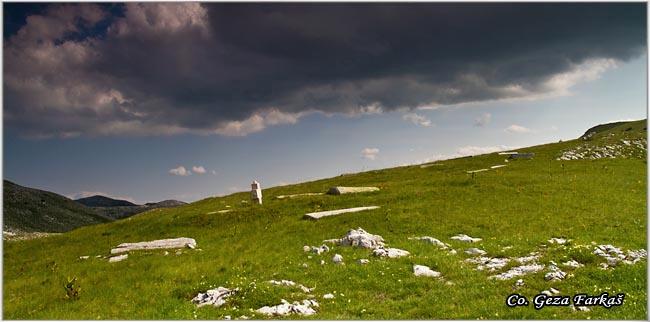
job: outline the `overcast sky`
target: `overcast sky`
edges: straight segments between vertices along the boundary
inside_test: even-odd
[[[4,70],[3,75],[4,177],[17,183],[75,197],[99,194],[128,199],[139,203],[169,199],[189,201],[247,189],[254,178],[261,182],[263,188],[364,170],[545,143],[578,137],[589,127],[607,121],[646,118],[646,4],[488,3],[349,4],[337,3],[305,4],[129,3],[124,5],[67,4],[43,5],[4,3]]]

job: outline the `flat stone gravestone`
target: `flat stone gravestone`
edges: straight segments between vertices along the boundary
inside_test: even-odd
[[[356,212],[368,210],[378,209],[380,207],[378,206],[369,206],[367,207],[359,207],[343,209],[327,211],[308,213],[304,215],[305,220],[306,219],[312,219],[316,220],[325,217],[338,215],[340,214]]]
[[[338,187],[333,187],[329,189],[327,193],[331,195],[338,195],[351,193],[355,193],[370,192],[379,191],[380,189],[376,187],[344,187],[336,186]]]

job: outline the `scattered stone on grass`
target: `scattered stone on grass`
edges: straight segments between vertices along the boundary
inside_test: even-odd
[[[515,282],[515,286],[518,287],[524,286],[525,284],[523,279],[519,279]]]
[[[360,259],[356,262],[358,262],[358,264],[364,265],[369,263],[370,261],[367,259]]]
[[[571,307],[573,311],[582,311],[587,312],[591,311],[591,309],[585,306],[580,306],[576,307],[572,304],[571,303]]]
[[[302,291],[306,293],[310,293],[313,289],[314,288],[309,288],[301,284],[295,283],[294,281],[288,280],[281,280],[279,281],[275,280],[271,280],[268,282],[274,285],[283,286],[296,287],[300,289]]]
[[[572,268],[576,268],[583,267],[584,265],[574,260],[570,260],[566,262],[561,265]]]
[[[560,291],[554,288],[550,288],[549,290],[550,290],[552,294],[559,294],[560,292]]]
[[[415,276],[434,277],[440,277],[442,273],[435,271],[431,270],[429,267],[422,265],[413,265],[413,272]]]
[[[332,242],[344,246],[351,246],[372,249],[382,246],[384,246],[384,240],[382,236],[370,234],[361,228],[350,230],[343,238],[339,239],[333,239],[323,241],[325,242]]]
[[[506,272],[495,275],[489,277],[490,279],[505,280],[512,279],[512,278],[538,272],[544,269],[545,266],[542,264],[533,263],[533,264],[517,266],[512,268]]]
[[[627,264],[634,264],[643,259],[647,257],[647,252],[645,249],[633,250],[628,250],[626,255],[620,248],[611,245],[598,245],[594,247],[593,254],[603,257],[607,260],[607,264],[606,268],[609,266],[616,266],[620,262]]]
[[[483,250],[476,248],[470,248],[466,250],[465,249],[465,253],[473,256],[480,255],[482,256],[483,255],[487,254],[487,252]]]
[[[331,187],[328,191],[327,193],[331,195],[338,195],[352,193],[357,193],[370,192],[379,191],[380,189],[376,187],[345,187],[337,186],[335,187]]]
[[[338,254],[335,254],[332,259],[332,261],[336,264],[344,264],[342,255]]]
[[[408,251],[396,248],[385,248],[382,246],[373,250],[373,254],[376,256],[382,257],[397,258],[410,255]]]
[[[232,211],[232,209],[226,209],[222,210],[216,211],[216,213],[227,213]]]
[[[323,195],[325,194],[321,192],[319,193],[305,193],[295,194],[285,195],[281,195],[274,197],[277,199],[287,199],[304,196],[312,196]]]
[[[466,171],[467,174],[472,174],[482,172],[490,170],[486,168],[482,169],[474,170]]]
[[[408,239],[413,240],[420,240],[425,241],[429,243],[437,246],[442,249],[446,249],[450,247],[450,245],[448,244],[446,244],[435,238],[428,236],[424,236],[420,237],[413,237]]]
[[[551,244],[555,244],[562,245],[568,242],[568,240],[564,238],[556,238],[554,237],[550,239],[547,241]]]
[[[304,215],[304,219],[312,219],[317,220],[324,217],[339,215],[341,214],[358,212],[368,210],[372,210],[380,208],[379,206],[365,206],[363,207],[358,207],[342,209],[326,211],[308,213]]]
[[[128,254],[122,254],[124,255],[112,256],[114,257],[109,257],[109,262],[118,262],[124,260],[128,258]]]
[[[79,259],[81,260],[85,260],[89,258],[91,256],[80,256]]]
[[[483,270],[487,269],[489,271],[494,271],[499,270],[506,266],[511,259],[505,258],[493,258],[482,256],[478,256],[480,257],[469,258],[464,261],[470,263],[477,264],[477,270]]]
[[[316,301],[307,299],[301,302],[297,302],[290,303],[282,298],[281,304],[273,306],[265,306],[256,310],[259,313],[270,316],[283,316],[292,314],[307,315],[312,315],[316,313],[314,307],[318,307],[319,305]]]
[[[333,294],[329,293],[322,296],[324,297],[322,298],[327,299],[333,299],[336,297]]]
[[[521,264],[525,264],[529,263],[534,262],[540,258],[540,257],[539,253],[535,252],[531,252],[528,256],[519,257],[515,258],[514,259]]]
[[[457,235],[452,237],[449,239],[456,240],[466,242],[472,242],[472,243],[481,241],[483,239],[479,238],[474,238],[464,234],[459,234]]]
[[[304,247],[303,245],[303,250],[304,252],[308,252],[313,248],[307,245],[306,245]]]
[[[508,165],[493,165],[495,166],[491,166],[490,169],[495,169],[505,167]]]
[[[319,255],[323,253],[329,252],[330,249],[329,248],[327,245],[322,245],[319,247],[312,246],[311,249],[312,253]]]
[[[192,300],[193,303],[197,304],[197,307],[201,307],[205,305],[212,305],[218,307],[225,304],[227,298],[233,294],[237,291],[237,289],[233,290],[223,287],[216,287],[218,288],[208,290],[204,293],[198,293]]]
[[[549,268],[550,272],[546,273],[545,276],[545,280],[550,281],[557,281],[562,280],[566,278],[567,274],[559,269],[555,264],[553,261],[549,266]]]
[[[134,250],[166,249],[178,248],[191,247],[196,247],[196,241],[191,238],[180,237],[182,238],[166,239],[143,242],[133,243],[123,243],[119,245],[115,248],[111,250],[111,254],[117,254]]]

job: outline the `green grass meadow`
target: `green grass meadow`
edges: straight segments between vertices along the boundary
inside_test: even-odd
[[[505,156],[494,154],[441,161],[431,167],[409,166],[367,172],[263,190],[264,204],[260,206],[241,202],[250,198],[248,192],[203,200],[178,208],[153,210],[116,222],[83,227],[60,235],[24,241],[5,241],[3,247],[3,319],[221,319],[225,316],[268,319],[251,311],[260,307],[279,304],[281,299],[302,300],[308,297],[297,288],[273,286],[265,281],[284,278],[316,289],[311,293],[320,304],[315,316],[286,316],[290,319],[647,319],[647,260],[601,271],[597,265],[605,260],[576,245],[611,244],[624,250],[647,248],[647,163],[645,158],[557,161],[562,150],[608,138],[646,138],[645,121],[632,123],[633,131],[624,126],[614,127],[586,142],[581,139],[526,148],[517,151],[535,153],[533,160],[514,160],[504,164]],[[470,257],[462,251],[472,246],[486,250],[489,256],[523,256],[537,250],[543,255],[539,262],[578,260],[586,267],[562,270],[574,275],[562,281],[545,282],[544,271],[522,277],[526,284],[515,291],[514,280],[500,281],[487,279],[490,274],[462,261]],[[565,295],[587,293],[592,295],[626,293],[623,306],[610,308],[595,307],[589,312],[574,311],[568,307],[547,307],[537,311],[532,306],[512,308],[505,306],[505,298],[514,291],[530,298],[552,286]],[[350,229],[359,227],[383,237],[389,246],[408,250],[412,256],[396,259],[376,258],[366,249],[336,246],[323,255],[302,252],[303,245],[321,246],[323,239],[340,238]],[[172,250],[131,252],[125,261],[112,263],[95,255],[106,256],[117,244],[175,237],[195,238],[200,250],[184,249],[179,256]],[[190,301],[196,294],[217,286],[234,287],[241,289],[223,307],[197,307]],[[273,196],[310,192],[323,192],[333,186],[377,186],[381,191],[337,196],[326,195],[277,200]],[[302,219],[306,212],[373,205],[380,209],[330,217],[315,221]],[[459,250],[454,256],[427,243],[407,238],[425,235],[435,237]],[[412,271],[413,264],[426,265],[442,273],[443,279],[416,277]],[[64,287],[67,277],[76,277],[81,288],[79,300],[66,299]],[[448,239],[459,232],[484,239],[481,243],[469,244]],[[567,247],[548,244],[550,237],[572,238]],[[474,178],[465,172],[500,164],[508,166],[476,174]],[[336,265],[330,260],[335,253],[343,255],[346,265]],[[218,214],[207,213],[225,209],[227,204],[233,212]],[[359,258],[371,259],[368,265],[356,264]],[[335,293],[335,299],[322,299],[325,293]],[[89,254],[87,261],[78,259]],[[504,270],[517,265],[510,263]]]

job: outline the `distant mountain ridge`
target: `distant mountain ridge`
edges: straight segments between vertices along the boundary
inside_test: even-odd
[[[46,232],[65,232],[81,226],[110,222],[111,218],[104,216],[93,210],[68,198],[52,192],[21,186],[5,179],[3,185],[3,230],[15,233]]]
[[[77,202],[86,206],[91,207],[92,210],[101,215],[113,219],[120,219],[153,209],[160,208],[170,208],[184,205],[187,203],[176,200],[166,200],[158,202],[152,202],[142,205],[138,205],[125,200],[121,200],[99,195],[74,200]]]
[[[129,206],[139,206],[131,202],[125,200],[115,199],[100,195],[95,195],[93,196],[77,199],[75,201],[88,207],[108,207]]]

